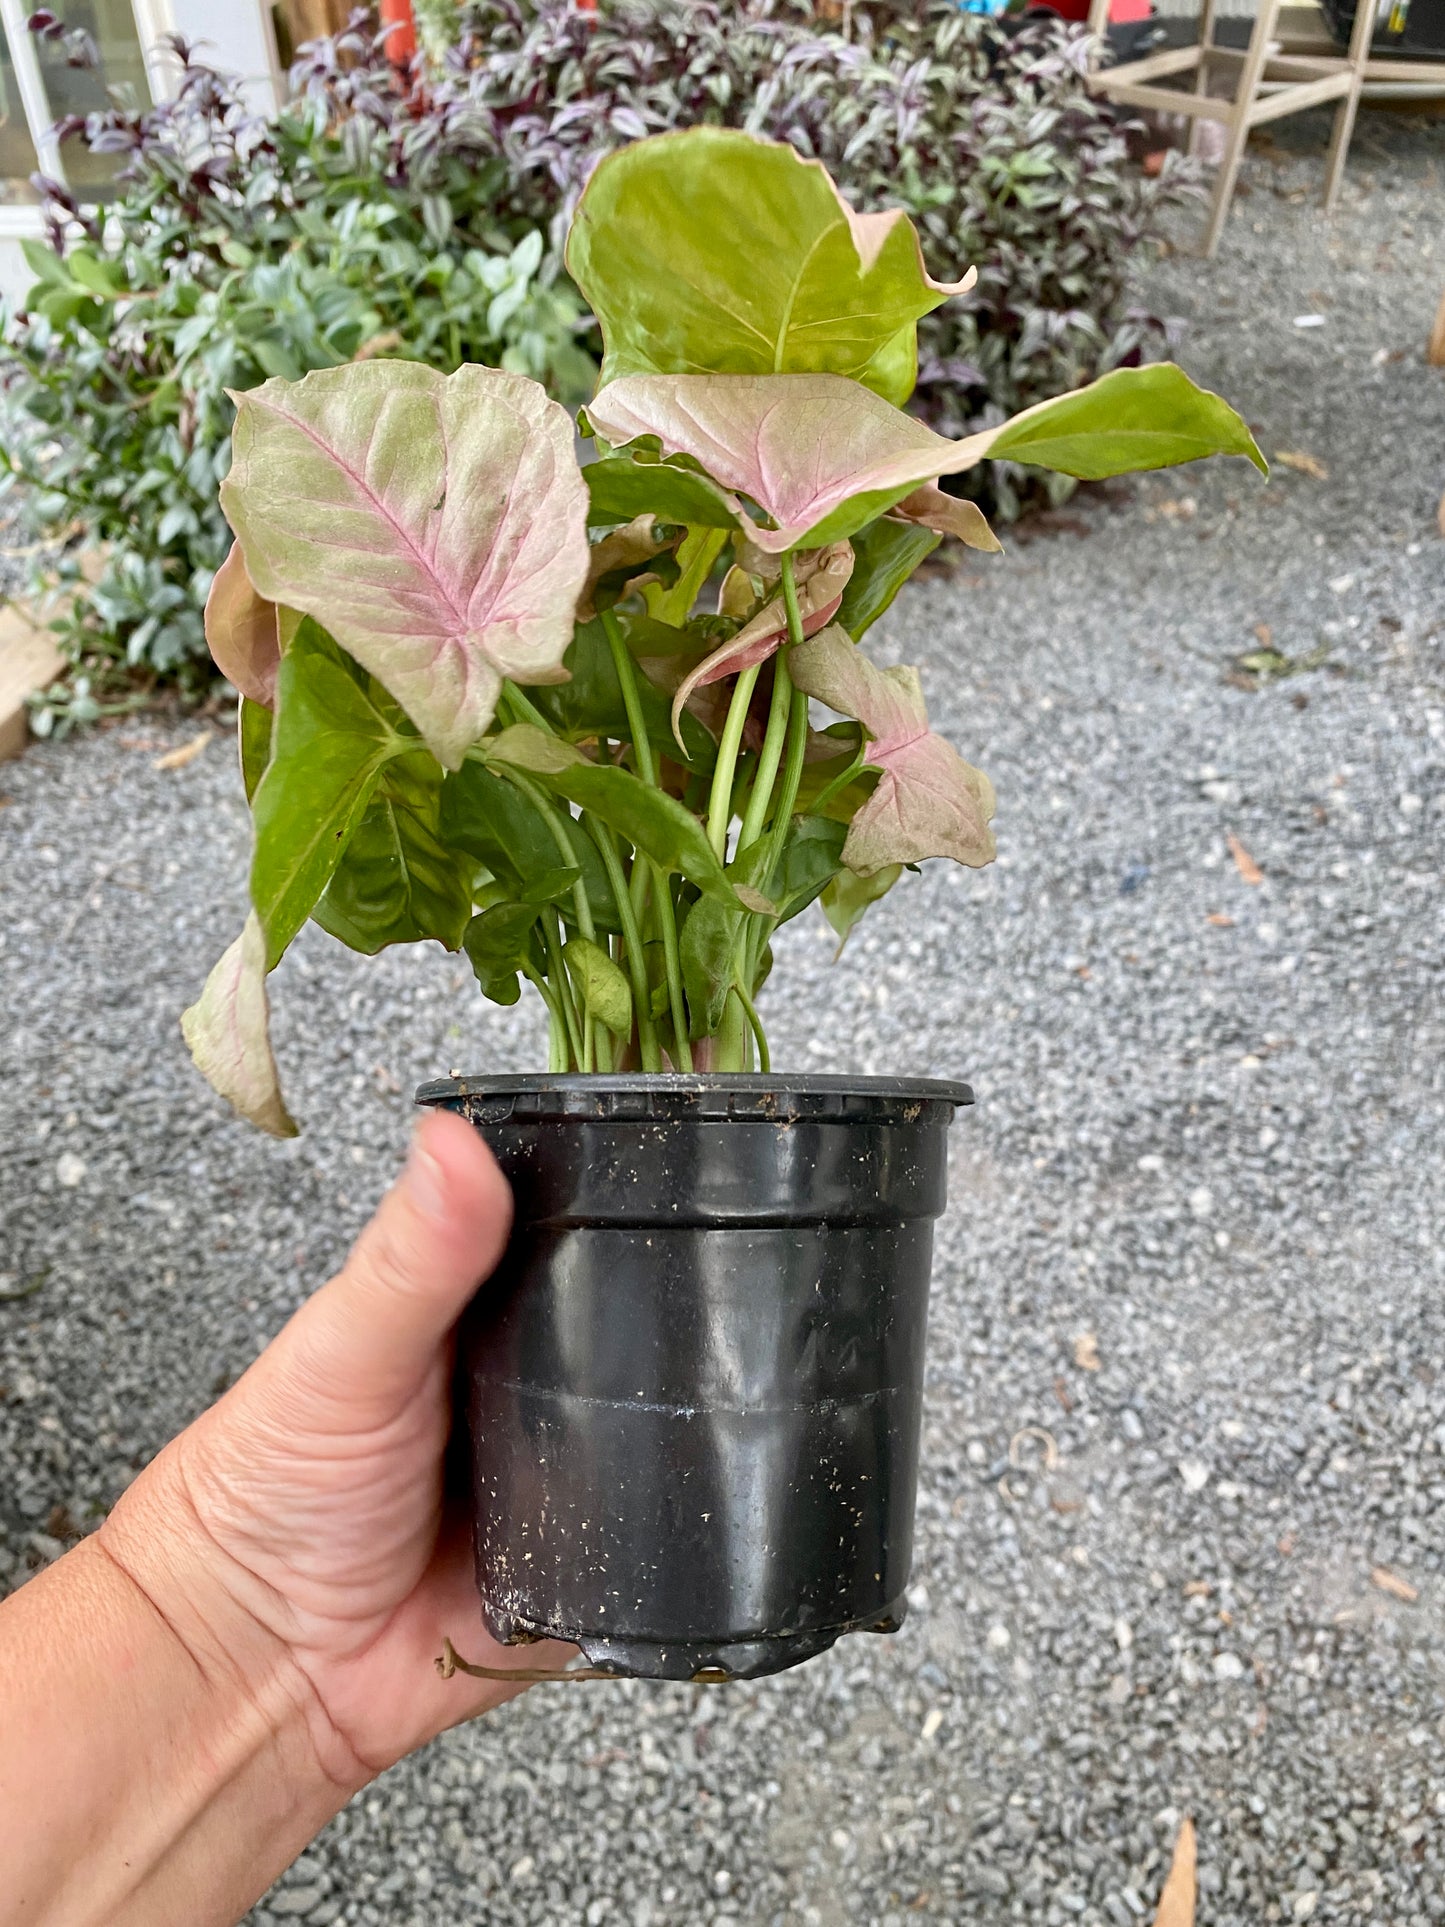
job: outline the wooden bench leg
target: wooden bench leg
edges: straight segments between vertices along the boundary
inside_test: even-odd
[[[1247,106],[1242,102],[1229,125],[1224,152],[1219,164],[1210,215],[1202,249],[1204,259],[1213,258],[1223,233],[1249,129]]]
[[[1341,98],[1334,117],[1333,129],[1328,153],[1322,197],[1322,205],[1326,214],[1332,213],[1337,201],[1357,112],[1360,87],[1357,77],[1348,93]]]
[[[1372,0],[1356,0],[1356,11],[1346,59],[1351,73],[1351,90],[1342,98],[1336,111],[1326,165],[1322,204],[1326,214],[1332,213],[1337,202],[1357,113],[1365,65],[1367,61],[1376,18],[1376,8]]]

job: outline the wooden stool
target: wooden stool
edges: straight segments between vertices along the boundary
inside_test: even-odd
[[[1273,37],[1282,0],[1261,0],[1247,49],[1223,48],[1214,39],[1216,0],[1203,0],[1198,40],[1190,46],[1167,50],[1122,66],[1089,72],[1088,87],[1121,105],[1219,122],[1228,129],[1202,251],[1207,259],[1217,250],[1250,128],[1331,100],[1339,100],[1326,165],[1323,204],[1327,213],[1335,205],[1355,119],[1375,12],[1374,0],[1359,0],[1347,54],[1282,55]],[[1091,0],[1089,28],[1099,46],[1107,24],[1109,0]],[[1236,76],[1232,98],[1211,95],[1207,90],[1213,71]],[[1153,83],[1193,75],[1193,91]]]

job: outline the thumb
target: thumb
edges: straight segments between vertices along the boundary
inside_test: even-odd
[[[424,1377],[468,1300],[501,1258],[513,1215],[509,1188],[493,1156],[473,1126],[455,1114],[431,1111],[418,1122],[407,1166],[359,1238],[344,1268],[312,1297],[293,1321],[293,1336],[313,1366],[351,1388],[383,1397],[406,1394]]]

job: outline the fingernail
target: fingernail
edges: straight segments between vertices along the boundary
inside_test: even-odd
[[[447,1204],[445,1174],[439,1161],[419,1136],[413,1142],[406,1173],[407,1188],[417,1210],[424,1215],[440,1218],[445,1215]]]

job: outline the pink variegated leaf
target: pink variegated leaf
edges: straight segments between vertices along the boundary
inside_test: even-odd
[[[240,937],[228,948],[209,975],[199,1000],[182,1015],[181,1027],[195,1063],[213,1087],[243,1117],[274,1136],[291,1137],[299,1131],[283,1100],[269,1038],[269,1010],[266,989],[266,944],[258,915],[250,912]]]
[[[1001,554],[1002,547],[982,512],[973,501],[952,496],[931,483],[917,488],[895,505],[891,512],[894,517],[921,525],[942,534],[952,535],[974,550]]]
[[[219,670],[249,700],[269,709],[274,707],[277,671],[281,660],[277,605],[259,595],[247,573],[239,543],[234,543],[214,577],[205,607],[204,624],[207,645]]]
[[[973,466],[987,452],[994,430],[954,443],[853,381],[829,374],[776,375],[665,375],[624,377],[603,389],[586,410],[593,429],[615,446],[655,439],[664,457],[685,456],[697,462],[727,494],[743,530],[758,549],[779,554],[807,539],[811,547],[850,535],[926,481]],[[761,526],[749,514],[741,498],[754,502],[774,526]]]
[[[296,384],[274,379],[237,399],[232,468],[220,493],[253,583],[262,595],[314,616],[398,700],[444,765],[454,769],[489,724],[503,677],[527,683],[566,680],[562,657],[572,638],[574,609],[588,573],[587,493],[574,457],[572,420],[537,384],[519,375],[468,365],[448,377],[417,363],[373,360],[312,373]]]
[[[696,690],[759,664],[771,657],[787,637],[787,613],[781,594],[758,611],[737,634],[708,655],[687,675],[676,692],[672,708],[672,729],[679,742],[680,714]],[[798,558],[794,575],[804,637],[822,629],[836,614],[855,562],[851,544],[841,541]]]
[[[859,876],[868,876],[889,866],[943,855],[974,868],[991,861],[997,850],[989,827],[995,795],[987,776],[964,761],[944,739],[930,731],[917,670],[902,667],[879,671],[838,624],[790,650],[788,662],[796,686],[841,714],[858,719],[869,736],[865,762],[881,772],[872,794],[853,817],[842,853],[844,863]]]

